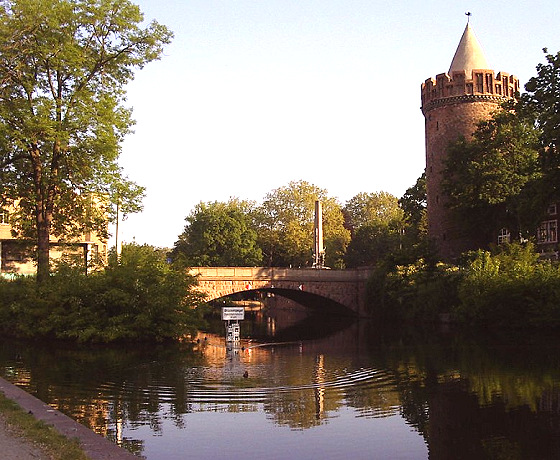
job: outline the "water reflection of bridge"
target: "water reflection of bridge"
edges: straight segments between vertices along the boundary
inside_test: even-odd
[[[190,273],[198,277],[200,291],[207,295],[209,301],[229,295],[245,291],[260,291],[271,292],[297,301],[311,308],[329,309],[349,312],[361,316],[367,316],[365,306],[366,283],[370,273],[370,269],[336,270],[312,269],[299,269],[268,267],[192,267]]]

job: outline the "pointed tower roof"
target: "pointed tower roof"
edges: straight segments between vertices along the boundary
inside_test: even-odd
[[[448,74],[452,76],[452,72],[465,70],[467,76],[471,75],[473,69],[489,69],[487,61],[481,46],[474,33],[469,23],[468,22],[460,41],[452,61]]]

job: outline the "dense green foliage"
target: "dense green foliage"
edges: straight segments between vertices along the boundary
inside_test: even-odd
[[[549,260],[540,260],[530,244],[523,246],[515,244],[502,246],[497,254],[480,250],[473,254],[471,259],[465,264],[463,278],[458,290],[459,303],[455,311],[458,319],[470,324],[517,328],[527,327],[558,328],[560,324],[560,265]]]
[[[354,231],[363,226],[379,224],[387,225],[396,222],[402,222],[403,218],[403,210],[399,207],[399,203],[397,198],[391,194],[386,192],[368,193],[362,192],[351,198],[345,205],[343,209],[346,219],[347,227]]]
[[[125,105],[125,86],[133,78],[135,70],[160,57],[172,34],[163,26],[153,22],[144,26],[142,14],[137,6],[125,0],[5,0],[0,5],[0,204],[16,205],[17,212],[11,214],[12,226],[24,236],[36,238],[38,251],[37,280],[47,281],[49,271],[49,236],[70,237],[92,229],[104,235],[108,218],[114,214],[113,204],[120,204],[121,212],[139,210],[143,189],[127,179],[118,164],[121,142],[133,123],[130,110]]]
[[[262,262],[262,252],[257,243],[257,234],[252,221],[253,204],[234,199],[226,203],[217,202],[207,203],[199,203],[186,219],[187,223],[184,230],[175,244],[172,253],[173,260],[177,262],[181,261],[185,266],[259,266]]]
[[[351,229],[352,237],[347,249],[344,259],[346,267],[373,266],[389,255],[397,251],[402,247],[405,224],[404,213],[396,197],[385,192],[377,193],[361,193],[355,196],[347,202],[343,209],[346,219],[346,225]]]
[[[522,94],[518,107],[518,112],[523,116],[531,120],[539,131],[539,150],[542,178],[539,182],[540,187],[538,191],[542,201],[547,203],[560,200],[560,96],[559,92],[560,84],[560,51],[554,55],[549,53],[545,47],[544,51],[546,63],[537,64],[537,76],[531,78],[525,86],[526,93]]]
[[[165,253],[148,246],[131,244],[123,247],[120,263],[114,257],[107,268],[85,276],[83,269],[61,264],[49,283],[37,285],[32,278],[19,278],[13,281],[0,280],[0,326],[4,333],[21,337],[66,339],[85,342],[144,341],[176,340],[193,333],[201,323],[200,314],[195,307],[203,300],[193,289],[197,281],[181,268],[176,268],[167,262]]]
[[[534,234],[543,206],[535,202],[535,185],[542,175],[539,166],[538,141],[538,132],[531,120],[525,119],[514,112],[509,105],[496,113],[488,120],[481,122],[470,141],[461,138],[450,146],[445,178],[443,185],[449,197],[450,207],[456,211],[457,220],[471,232],[483,233],[485,241],[493,241],[501,228],[507,228],[512,235],[521,235],[526,238]],[[466,214],[470,219],[463,219]]]
[[[376,222],[363,225],[356,229],[349,244],[344,258],[346,266],[350,268],[369,266],[374,266],[390,254],[397,252],[402,244],[403,238],[403,233],[402,222],[396,221],[386,223]]]
[[[560,264],[546,260],[541,260],[531,244],[512,244],[498,247],[494,253],[482,250],[467,254],[464,261],[458,266],[428,263],[423,258],[412,264],[380,265],[370,280],[368,291],[372,313],[377,317],[390,320],[420,320],[424,321],[437,320],[444,314],[460,324],[504,328],[560,328]]]
[[[427,232],[427,202],[426,179],[425,172],[423,172],[414,185],[408,188],[404,194],[399,200],[399,205],[403,211],[406,224],[405,233],[413,242],[418,243],[425,239]]]
[[[450,313],[450,308],[457,304],[457,286],[460,279],[460,273],[457,267],[441,263],[435,263],[420,259],[413,263],[392,265],[388,262],[377,266],[368,283],[368,296],[371,314],[378,319],[393,321],[438,321],[441,314]]]

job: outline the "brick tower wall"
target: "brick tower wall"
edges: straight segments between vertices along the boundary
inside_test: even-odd
[[[428,79],[422,85],[422,111],[425,117],[426,173],[428,233],[442,259],[452,261],[464,251],[487,246],[490,242],[485,234],[467,234],[456,219],[452,219],[448,205],[448,199],[442,189],[441,184],[445,168],[445,161],[449,144],[462,136],[469,140],[479,122],[490,117],[506,99],[515,97],[519,90],[519,82],[516,77],[503,73],[494,75],[493,70],[473,70],[471,78],[466,78],[465,72],[453,72],[452,78],[445,74],[440,74],[434,79]]]

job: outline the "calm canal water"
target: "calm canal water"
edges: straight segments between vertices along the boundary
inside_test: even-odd
[[[485,340],[452,332],[391,331],[368,322],[351,322],[338,318],[327,323],[292,310],[278,310],[269,317],[260,313],[242,324],[242,350],[226,349],[220,323],[214,329],[200,335],[200,343],[191,345],[75,349],[71,347],[4,340],[0,342],[0,369],[4,377],[106,437],[148,460],[197,458],[202,459],[542,459],[560,459],[560,358],[558,341],[519,337]]]

